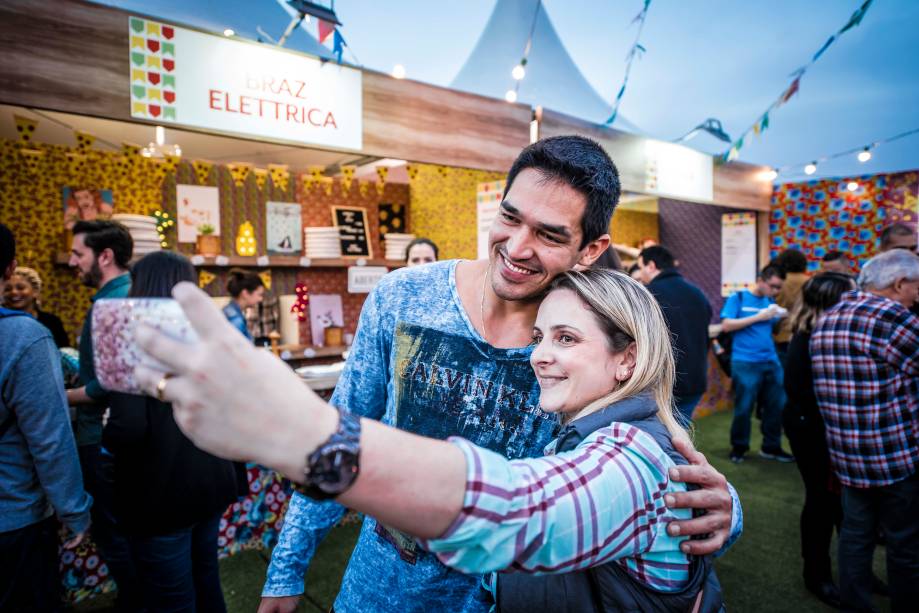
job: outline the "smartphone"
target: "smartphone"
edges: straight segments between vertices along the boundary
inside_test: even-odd
[[[136,382],[134,371],[137,365],[143,364],[166,371],[165,366],[144,353],[137,344],[135,334],[139,323],[143,322],[175,340],[191,343],[197,340],[197,336],[181,308],[175,300],[166,298],[120,298],[98,300],[92,307],[92,328],[93,356],[96,378],[104,389],[135,394],[145,393]]]

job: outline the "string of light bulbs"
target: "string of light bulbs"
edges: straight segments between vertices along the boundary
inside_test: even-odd
[[[522,57],[519,63],[512,68],[511,75],[515,82],[513,88],[507,90],[505,94],[505,100],[511,104],[517,101],[520,83],[526,75],[526,65],[528,60],[528,56],[531,50],[533,37],[539,13],[541,8],[542,0],[539,0],[535,9],[529,33]]]
[[[874,149],[881,145],[885,144],[919,133],[919,128],[914,128],[880,140],[874,141],[866,145],[819,157],[809,162],[791,164],[775,167],[766,172],[765,178],[771,181],[777,178],[779,174],[797,168],[803,167],[804,174],[809,176],[815,174],[819,164],[855,154],[857,159],[861,163],[865,163],[872,159]]]

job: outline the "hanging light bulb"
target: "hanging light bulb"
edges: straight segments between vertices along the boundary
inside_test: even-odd
[[[852,181],[848,182],[847,187],[848,191],[853,192],[857,191],[859,189],[859,185],[856,181]]]
[[[235,36],[235,32],[232,28],[228,28],[223,31],[224,36],[229,37]]]
[[[778,172],[774,168],[770,168],[762,173],[762,178],[766,181],[770,182],[775,180],[778,176]]]
[[[392,71],[392,76],[397,79],[403,79],[406,75],[406,71],[403,65],[397,63],[394,67]]]
[[[510,103],[512,103],[516,102],[517,98],[517,94],[515,90],[511,89],[510,89],[506,92],[505,96],[505,100]]]
[[[811,162],[813,163],[808,164],[804,167],[804,171],[806,175],[812,175],[816,172],[817,168],[816,162]]]
[[[872,158],[872,154],[867,146],[863,151],[859,152],[857,158],[859,162],[864,163],[868,161]]]
[[[516,80],[522,80],[525,76],[526,72],[524,66],[521,64],[517,64],[512,70],[512,77]]]

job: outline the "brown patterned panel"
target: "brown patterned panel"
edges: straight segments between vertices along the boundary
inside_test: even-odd
[[[420,237],[429,238],[438,245],[441,259],[463,258],[474,259],[477,254],[476,195],[479,184],[506,178],[503,173],[414,163],[410,165],[411,201],[411,231]]]

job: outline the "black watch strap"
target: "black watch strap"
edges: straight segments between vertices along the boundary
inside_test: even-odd
[[[307,456],[304,472],[304,484],[295,486],[300,493],[317,500],[325,500],[334,498],[345,492],[355,481],[359,472],[360,438],[360,418],[345,409],[339,409],[339,423],[337,429],[328,440]]]

